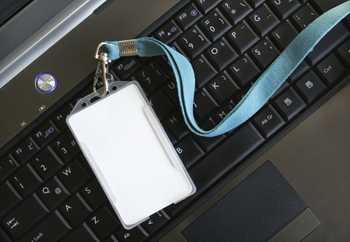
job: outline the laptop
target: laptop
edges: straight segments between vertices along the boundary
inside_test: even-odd
[[[152,36],[172,46],[189,58],[195,70],[197,85],[195,112],[202,127],[209,128],[218,123],[235,105],[256,79],[291,41],[318,16],[345,0],[180,0],[145,1],[129,0],[107,1],[79,0],[22,0],[16,1],[0,0],[0,109],[2,114],[0,120],[0,241],[61,241],[65,242],[118,241],[206,242],[215,241],[346,241],[350,238],[348,213],[349,209],[348,177],[349,159],[348,143],[350,114],[345,103],[349,103],[350,20],[346,19],[327,35],[264,108],[246,123],[233,132],[217,138],[201,138],[190,133],[183,122],[177,101],[175,84],[170,70],[163,58],[125,58],[112,64],[112,70],[120,80],[138,80],[151,102],[156,113],[197,187],[196,194],[153,215],[138,227],[131,230],[123,228],[66,125],[65,119],[79,99],[92,92],[93,73],[96,67],[94,52],[99,42],[106,40],[118,40],[144,36]],[[55,83],[48,92],[43,93],[35,82],[43,74]]]

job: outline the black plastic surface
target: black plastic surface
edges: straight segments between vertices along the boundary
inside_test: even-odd
[[[297,216],[306,209],[305,203],[271,163],[267,162],[246,179],[240,185],[225,196],[222,200],[200,217],[187,228],[183,232],[188,241],[193,242],[209,242],[216,241],[225,242],[238,241],[243,242],[266,241],[272,237]]]

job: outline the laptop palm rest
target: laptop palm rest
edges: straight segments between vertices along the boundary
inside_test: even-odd
[[[314,230],[318,226],[319,222],[293,188],[288,183],[274,166],[271,162],[266,162],[215,205],[200,216],[186,228],[183,230],[182,235],[186,238],[182,241],[199,242],[211,242],[215,241],[226,242],[238,241],[243,242],[280,241],[299,241]]]

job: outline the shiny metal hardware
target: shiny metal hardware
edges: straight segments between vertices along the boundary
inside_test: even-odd
[[[95,57],[98,61],[98,63],[94,78],[93,89],[95,93],[102,97],[107,95],[109,91],[109,83],[114,79],[113,75],[109,71],[109,65],[111,61],[106,51],[106,50],[101,49],[105,46],[110,45],[110,43],[103,42],[98,45],[95,55]],[[134,56],[138,54],[137,41],[138,40],[133,39],[129,40],[125,40],[117,42],[118,53],[119,57]],[[102,88],[97,88],[98,82],[102,82]]]
[[[109,82],[113,79],[113,75],[109,72],[109,65],[110,61],[108,57],[108,54],[102,51],[101,52],[101,47],[106,43],[102,42],[97,48],[96,52],[95,57],[98,61],[98,63],[94,78],[93,89],[93,91],[101,96],[105,96],[108,94],[109,88]],[[102,82],[102,86],[101,88],[97,88],[97,84],[99,83],[100,80]]]
[[[137,46],[137,41],[134,39],[130,39],[132,40],[127,40],[119,41],[118,44],[120,55],[121,56],[133,56],[137,55],[138,51]]]

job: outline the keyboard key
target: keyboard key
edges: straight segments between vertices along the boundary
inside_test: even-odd
[[[350,39],[348,40],[338,49],[338,53],[342,59],[343,60],[347,63],[348,67],[350,64]]]
[[[42,206],[38,202],[34,197],[31,197],[22,203],[14,210],[3,219],[2,224],[3,226],[15,239],[18,238],[31,228],[33,225],[46,215],[46,212]]]
[[[203,118],[213,111],[218,105],[216,102],[210,95],[206,89],[203,89],[201,90],[195,94],[194,107],[194,109],[196,113],[199,117],[200,119]]]
[[[55,208],[63,201],[68,197],[68,195],[57,181],[53,179],[52,179],[44,185],[40,187],[40,188],[37,193],[41,201],[47,206],[49,210],[51,210]]]
[[[102,189],[98,183],[96,182],[98,181],[92,181],[82,187],[79,193],[81,194],[84,199],[94,210],[101,206],[101,205],[107,201],[107,199]]]
[[[272,7],[277,13],[280,18],[286,18],[297,9],[301,6],[300,2],[297,0],[269,0],[269,2]]]
[[[253,10],[245,0],[224,0],[220,5],[222,11],[225,16],[230,20],[232,24],[236,24],[248,15],[249,13],[253,11]]]
[[[333,85],[339,81],[343,77],[344,77],[346,69],[336,56],[333,54],[323,60],[317,67],[317,69],[320,74],[326,81],[328,85]]]
[[[278,57],[279,53],[278,51],[269,39],[266,38],[262,40],[253,48],[252,47],[251,53],[256,62],[259,64],[262,69],[266,68]]]
[[[207,152],[211,150],[216,146],[222,141],[224,140],[225,136],[223,135],[220,136],[211,138],[202,137],[200,136],[196,136],[195,139],[202,148],[203,150]]]
[[[9,179],[9,180],[13,186],[22,196],[26,196],[33,192],[40,184],[40,182],[30,169],[29,167],[25,166],[24,166]]]
[[[200,8],[202,12],[206,13],[208,12],[220,2],[220,0],[195,0],[195,2],[199,8]]]
[[[255,82],[255,80],[258,76],[260,74],[260,70],[259,69],[251,59],[247,56],[244,56],[234,63],[234,64],[230,65],[228,70],[229,72],[232,76],[234,81],[242,88],[246,88],[251,82]]]
[[[330,1],[320,0],[312,0],[313,3],[318,6],[320,10],[324,12],[334,7],[335,7],[340,4],[344,3],[347,0],[334,0]]]
[[[187,29],[199,19],[203,16],[194,4],[190,4],[188,5],[180,11],[176,17],[176,20],[180,26],[184,29]]]
[[[166,76],[157,68],[155,68],[155,64],[153,69],[152,67],[148,65],[144,65],[144,66],[138,69],[131,77],[132,80],[135,80],[139,82],[142,87],[148,94],[156,90],[159,86],[163,84],[166,79]]]
[[[296,81],[296,80],[310,69],[310,67],[307,63],[306,61],[303,61],[298,67],[290,76],[289,78],[291,81],[292,82]]]
[[[89,226],[95,233],[100,240],[104,239],[108,236],[117,228],[121,226],[115,215],[106,207],[102,207],[104,208],[99,209],[96,213],[89,218],[87,222]]]
[[[302,96],[307,102],[307,103],[311,103],[315,100],[323,93],[326,91],[326,87],[320,79],[314,72],[311,71],[308,73],[295,83],[296,87],[296,88]]]
[[[231,136],[227,139],[220,145],[210,153],[195,166],[190,170],[190,174],[193,180],[197,187],[197,194],[201,193],[220,178],[227,172],[245,158],[259,146],[264,140],[257,130],[249,123],[244,125],[240,128],[234,131]]]
[[[177,89],[176,82],[173,80],[171,80],[163,87],[162,92],[166,93],[166,94],[177,107],[178,105],[178,101]],[[193,67],[193,62],[192,65]]]
[[[192,197],[190,197],[185,200],[179,203],[168,206],[165,210],[168,215],[172,217],[174,217],[178,215],[181,212],[189,205],[192,200]],[[197,194],[192,195],[195,197],[196,195]]]
[[[174,49],[180,53],[185,56],[187,56],[187,52],[186,54],[183,49],[181,49],[177,42],[172,42],[174,43],[169,44],[170,47]],[[168,68],[166,69],[169,69],[169,67],[168,64],[166,65]]]
[[[42,126],[37,130],[34,132],[33,137],[34,141],[41,147],[49,142],[55,138],[59,133],[55,126],[50,121]]]
[[[302,99],[297,94],[292,88],[290,88],[281,94],[274,102],[279,111],[282,113],[285,119],[290,120],[293,118],[303,110],[306,106],[306,105]]]
[[[9,186],[7,183],[5,183],[0,186],[0,192],[1,196],[0,203],[0,216],[2,216],[18,203],[21,200]],[[1,239],[1,235],[0,237]]]
[[[349,32],[345,26],[341,23],[340,23],[330,32],[323,38],[309,55],[308,60],[314,65],[336,48],[339,45],[349,36]]]
[[[221,122],[233,108],[232,101],[231,99],[229,104],[222,107],[221,107],[211,114],[208,119],[207,122],[209,122],[209,124],[203,126],[207,129],[210,129],[219,124],[219,122]]]
[[[122,58],[115,62],[112,62],[112,68],[116,75],[123,80],[127,79],[140,65],[140,62],[135,58]]]
[[[76,191],[79,187],[85,183],[89,177],[88,173],[87,172],[81,165],[78,161],[74,161],[63,169],[58,175],[59,180],[61,181],[68,190],[72,192]]]
[[[116,232],[116,236],[118,240],[118,242],[141,242],[146,241],[146,237],[141,231],[139,228],[135,228],[131,230],[126,231],[128,230],[121,229]]]
[[[80,227],[72,232],[66,237],[61,241],[63,242],[96,242],[96,240],[92,236],[88,230],[83,226]]]
[[[285,123],[283,119],[282,118],[273,107],[268,105],[258,112],[253,118],[254,123],[262,133],[263,133],[264,137],[268,138],[270,137],[280,129]]]
[[[62,161],[66,163],[68,162],[78,153],[79,149],[77,144],[73,137],[74,136],[68,135],[70,136],[62,136],[57,139],[53,142],[51,143],[51,147],[55,152],[62,160]]]
[[[218,9],[216,9],[210,13],[206,16],[204,18],[200,23],[200,26],[204,33],[213,41],[217,40],[220,36],[224,34],[231,26],[228,22],[222,15]]]
[[[57,241],[65,235],[69,230],[58,217],[57,215],[53,213],[49,216],[42,222],[32,230],[28,233],[26,235],[23,239],[20,240],[20,242],[47,242],[45,241],[55,242]]]
[[[53,121],[57,127],[61,130],[63,130],[67,128],[66,119],[67,115],[71,112],[72,108],[73,107],[69,104],[63,105],[65,106],[53,115]]]
[[[42,179],[46,180],[47,179],[54,175],[61,167],[62,166],[56,159],[48,149],[44,149],[43,151],[38,154],[34,156],[30,162],[31,165],[39,175]]]
[[[315,20],[318,16],[317,12],[312,8],[310,4],[307,4],[302,7],[294,14],[293,14],[292,18],[296,24],[300,31],[306,28],[309,24]]]
[[[277,45],[280,49],[281,50],[285,49],[292,41],[296,37],[298,33],[290,23],[289,21],[288,21],[281,24],[274,30],[273,30],[271,34],[273,39]]]
[[[150,68],[157,72],[157,74],[163,76],[166,82],[169,78],[169,75],[173,74],[172,68],[169,65],[165,57],[163,56],[159,56],[157,57],[152,58],[152,61],[149,61],[148,66],[149,64]],[[174,49],[176,48],[173,46]],[[176,49],[177,50],[179,51],[179,49]],[[164,82],[163,80],[162,85]]]
[[[168,220],[162,212],[159,212],[155,214],[151,216],[150,215],[150,219],[143,223],[142,222],[142,227],[145,229],[148,234],[153,234],[163,227],[167,222]]]
[[[87,209],[78,198],[77,196],[71,196],[67,201],[60,205],[59,211],[60,211],[64,218],[68,221],[70,225],[74,227],[77,226],[82,223],[82,221],[86,219],[86,218],[89,214],[89,212]]]
[[[238,93],[240,89],[225,72],[220,74],[215,78],[211,81],[209,83],[207,87],[210,93],[218,102],[222,104],[225,102],[234,95]]]
[[[158,91],[156,94],[151,97],[151,103],[155,111],[159,118],[159,119],[163,119],[164,118],[173,110],[174,106],[170,100],[168,96],[164,95],[166,94],[161,91]]]
[[[176,139],[179,140],[189,133],[189,131],[186,126],[183,119],[182,115],[179,113],[175,113],[166,118],[165,123],[165,127],[166,127],[170,130],[172,134],[174,134]]]
[[[156,31],[155,36],[156,38],[165,43],[169,43],[170,42],[180,35],[182,31],[181,30],[177,25],[175,22],[171,21],[164,25],[158,30]]]
[[[220,39],[215,43],[211,46],[210,46],[206,52],[206,56],[217,69],[220,70],[224,69],[224,68],[238,57],[238,55],[227,42],[225,39]]]
[[[260,7],[251,15],[249,17],[250,22],[254,28],[258,31],[259,34],[263,36],[265,35],[276,26],[279,22],[277,18],[273,13],[267,6],[268,5],[263,5]]]
[[[177,43],[180,47],[190,58],[194,58],[195,57],[199,54],[206,48],[210,45],[210,43],[208,39],[199,31],[197,27],[193,26],[195,27],[192,27],[188,30],[181,36],[177,39]]]
[[[216,71],[203,56],[200,56],[192,62],[192,65],[195,73],[196,81],[196,85],[199,87],[201,87],[207,83],[207,81],[208,81],[216,75]]]
[[[265,0],[248,0],[251,5],[255,8],[262,4]]]
[[[9,156],[0,159],[0,182],[2,182],[11,174],[16,170],[18,166],[17,165],[15,161]]]
[[[13,155],[16,160],[22,164],[23,164],[29,160],[38,150],[38,149],[31,138],[27,138],[14,150]]]
[[[177,143],[178,140],[176,138],[169,129],[170,128],[164,127],[166,133],[171,143],[173,144]]]
[[[239,50],[240,54],[244,52],[256,43],[259,39],[259,38],[252,29],[247,23],[243,21],[242,23],[241,23],[232,29],[234,30],[229,31],[227,35],[227,38],[234,47]]]
[[[290,86],[288,82],[284,82],[280,88],[275,92],[271,98],[272,99],[273,99],[283,92],[285,90]]]
[[[175,149],[187,168],[191,166],[204,155],[204,153],[200,147],[193,139],[191,136],[186,136],[180,143],[176,145]]]

